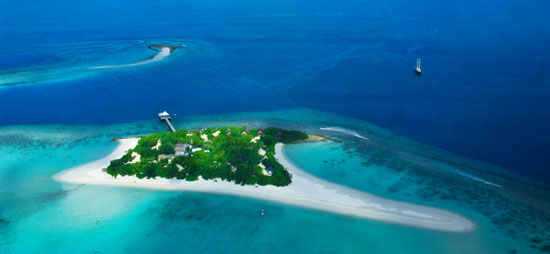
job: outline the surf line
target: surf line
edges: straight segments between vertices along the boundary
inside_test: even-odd
[[[490,182],[482,178],[469,174],[459,170],[453,169],[449,169],[450,171],[454,173],[470,179],[489,185],[500,188],[502,188],[502,186],[498,184]]]
[[[341,133],[348,135],[350,135],[361,139],[368,140],[368,138],[363,136],[358,133],[354,131],[350,130],[340,127],[322,127],[321,130],[325,130],[330,131]]]
[[[419,159],[425,163],[429,163],[436,166],[453,173],[472,180],[492,186],[499,188],[502,188],[502,185],[491,182],[486,180],[482,178],[460,170],[450,165],[445,164],[440,162],[429,159],[427,160],[423,159]]]
[[[89,69],[100,69],[119,68],[130,67],[143,65],[163,60],[163,59],[171,54],[172,49],[169,47],[162,47],[159,53],[151,58],[147,60],[129,64],[116,65],[112,65],[100,66],[92,67]]]

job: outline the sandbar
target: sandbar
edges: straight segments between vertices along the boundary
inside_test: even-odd
[[[434,230],[454,232],[465,232],[474,230],[476,226],[474,222],[462,216],[446,210],[387,199],[324,180],[310,174],[294,165],[287,157],[284,150],[285,145],[279,144],[275,146],[276,158],[292,175],[292,183],[284,187],[267,186],[237,185],[231,182],[207,180],[200,179],[192,182],[183,180],[158,178],[154,179],[139,179],[134,176],[127,176],[114,178],[103,171],[109,164],[111,160],[120,158],[127,151],[136,146],[139,138],[118,139],[119,144],[113,152],[106,156],[95,161],[63,171],[53,176],[56,181],[74,184],[102,185],[154,189],[170,191],[189,191],[214,193],[246,197],[304,207],[339,214],[371,219]]]

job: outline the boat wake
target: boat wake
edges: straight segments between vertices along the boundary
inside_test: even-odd
[[[168,47],[163,47],[159,53],[151,58],[151,59],[134,63],[128,64],[116,65],[112,65],[100,66],[92,67],[89,69],[100,69],[121,68],[137,66],[138,66],[147,64],[160,61],[170,55],[172,50]]]
[[[368,138],[363,136],[358,133],[354,131],[350,130],[340,127],[322,127],[321,130],[324,130],[336,132],[352,136],[356,137],[361,139],[368,140]]]

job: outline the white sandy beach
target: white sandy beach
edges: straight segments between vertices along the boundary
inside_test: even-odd
[[[53,178],[61,182],[77,184],[105,185],[166,190],[176,190],[217,193],[240,196],[259,199],[310,208],[335,213],[379,220],[394,223],[436,230],[458,232],[470,231],[475,229],[475,224],[466,218],[451,212],[439,209],[386,199],[379,197],[341,185],[332,183],[318,178],[298,168],[289,161],[284,153],[283,145],[276,144],[276,157],[279,162],[286,167],[293,176],[291,185],[285,187],[265,186],[242,186],[224,181],[217,182],[201,180],[190,182],[184,180],[168,179],[139,179],[135,177],[120,177],[114,178],[101,170],[108,166],[111,160],[119,158],[128,150],[136,146],[138,138],[119,139],[119,146],[109,155],[100,159],[56,174]]]
[[[134,63],[117,65],[113,65],[99,66],[89,68],[91,69],[104,69],[117,68],[121,68],[137,66],[143,65],[154,62],[160,61],[171,54],[171,49],[168,47],[163,47],[158,54],[147,60]]]

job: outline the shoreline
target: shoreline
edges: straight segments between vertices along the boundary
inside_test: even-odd
[[[125,64],[113,65],[109,65],[97,66],[89,68],[94,70],[101,69],[123,68],[130,67],[138,66],[147,64],[160,61],[167,57],[171,54],[174,49],[175,48],[167,46],[165,47],[159,48],[159,53],[151,57],[147,60],[142,61],[133,63]]]
[[[180,46],[166,45],[154,44],[156,45],[152,45],[147,48],[158,50],[162,50],[164,48],[168,48],[170,50],[170,54],[171,53],[177,49],[182,47]]]
[[[440,209],[403,202],[386,199],[318,178],[300,169],[288,160],[283,150],[284,145],[276,144],[276,158],[293,176],[291,185],[285,187],[238,185],[231,182],[223,181],[214,182],[200,179],[192,182],[182,180],[158,178],[154,179],[139,179],[134,176],[127,176],[114,178],[101,170],[108,166],[111,160],[119,158],[128,150],[136,146],[139,138],[128,138],[118,140],[119,144],[115,150],[108,155],[95,161],[63,171],[53,176],[55,180],[66,183],[77,184],[103,185],[175,191],[188,191],[214,193],[232,195],[269,201],[309,208],[339,214],[358,217],[435,230],[453,232],[466,232],[474,230],[476,226],[473,222],[457,214]]]

